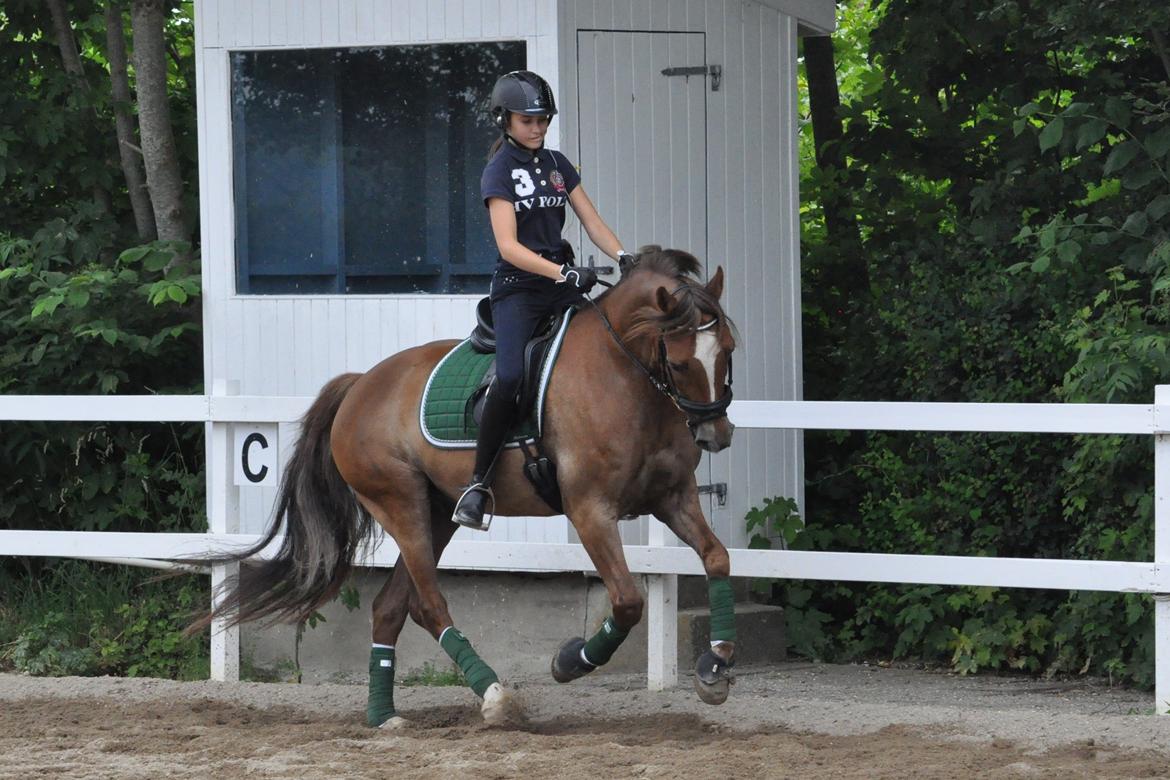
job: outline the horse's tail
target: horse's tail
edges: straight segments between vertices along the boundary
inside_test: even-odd
[[[275,539],[285,518],[283,542],[274,557],[259,562],[235,581],[226,581],[216,595],[214,608],[190,626],[188,632],[200,631],[215,619],[226,618],[228,626],[268,617],[274,622],[298,622],[308,617],[317,606],[336,595],[345,581],[360,544],[369,536],[373,520],[367,511],[360,505],[337,469],[330,450],[330,430],[342,401],[361,374],[351,373],[336,377],[326,384],[301,421],[301,436],[284,471],[272,526],[262,540],[246,550],[211,559],[212,563],[239,562],[256,554]]]

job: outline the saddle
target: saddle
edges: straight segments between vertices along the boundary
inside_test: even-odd
[[[517,407],[522,413],[531,408],[539,393],[545,357],[567,313],[562,312],[548,317],[539,324],[524,350],[524,373],[520,392],[517,401]],[[476,305],[477,324],[468,339],[473,350],[481,354],[494,354],[496,345],[494,326],[489,298],[485,297]],[[496,376],[496,364],[493,359],[479,385],[468,399],[467,410],[478,425],[481,421],[483,405],[487,389]]]

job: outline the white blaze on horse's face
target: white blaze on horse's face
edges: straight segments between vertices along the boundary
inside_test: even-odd
[[[720,395],[716,386],[716,375],[715,370],[716,360],[720,352],[720,347],[717,333],[712,326],[716,324],[716,319],[700,328],[696,333],[695,357],[701,364],[706,374],[710,390],[710,400],[715,401]]]
[[[717,383],[716,370],[716,361],[723,349],[719,336],[716,319],[698,328],[695,333],[695,342],[694,359],[698,361],[705,371],[705,381],[710,393],[708,401],[714,402],[724,395]],[[694,430],[695,441],[701,448],[710,452],[718,452],[729,446],[734,427],[726,417],[700,423]]]

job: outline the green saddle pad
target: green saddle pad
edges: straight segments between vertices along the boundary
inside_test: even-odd
[[[454,348],[436,365],[428,379],[420,406],[420,425],[425,438],[434,446],[456,449],[475,447],[478,428],[467,401],[479,386],[495,358],[495,354],[482,354],[473,349],[469,340],[464,340]],[[519,442],[540,438],[543,420],[543,404],[549,379],[572,314],[570,310],[559,325],[540,368],[540,378],[536,399],[532,408],[528,409],[521,423],[512,428],[506,446],[517,446]]]

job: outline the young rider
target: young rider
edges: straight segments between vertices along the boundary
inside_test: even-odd
[[[574,266],[570,247],[561,237],[565,219],[565,203],[571,206],[593,243],[615,261],[626,254],[617,238],[599,215],[580,183],[580,175],[564,154],[544,147],[545,134],[557,110],[552,90],[544,79],[531,71],[513,71],[498,78],[491,96],[491,113],[501,135],[492,148],[480,182],[499,256],[489,293],[496,339],[496,378],[487,393],[478,434],[474,469],[469,485],[456,504],[452,520],[464,526],[484,530],[483,515],[491,499],[491,469],[514,420],[523,374],[523,351],[537,324],[550,314],[574,305],[596,284],[596,274],[591,268]]]

